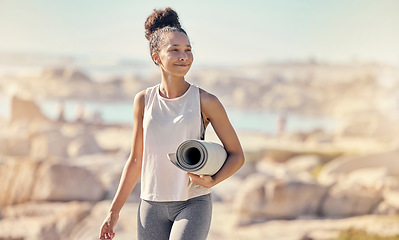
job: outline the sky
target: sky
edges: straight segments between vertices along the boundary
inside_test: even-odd
[[[150,61],[147,41],[144,36],[144,21],[154,8],[172,7],[179,15],[182,26],[187,32],[191,42],[196,63],[210,65],[243,64],[271,61],[300,61],[312,59],[331,62],[370,61],[399,65],[399,0],[225,0],[177,1],[93,0],[0,0],[0,52],[20,52],[71,55],[82,55],[108,57],[119,57]]]

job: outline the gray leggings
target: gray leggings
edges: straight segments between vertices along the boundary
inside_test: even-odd
[[[156,202],[143,200],[142,199],[139,206],[137,223],[138,231],[138,240],[206,240],[210,227],[212,212],[212,205],[211,194],[207,194],[190,199],[186,201]]]

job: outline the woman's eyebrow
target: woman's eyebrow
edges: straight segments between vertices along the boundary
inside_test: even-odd
[[[169,47],[177,47],[182,45],[174,44]],[[185,46],[191,48],[191,45],[187,45]]]

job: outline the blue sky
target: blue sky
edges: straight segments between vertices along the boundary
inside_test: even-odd
[[[148,44],[144,36],[144,21],[154,8],[163,8],[169,5],[178,12],[182,24],[188,33],[193,46],[196,62],[203,64],[229,64],[256,63],[264,61],[304,60],[311,58],[335,62],[356,60],[365,61],[378,61],[399,65],[399,1],[393,0],[250,0],[243,1],[231,0],[174,1],[91,0],[0,0],[0,51],[36,52],[52,54],[91,55],[95,56],[126,57],[149,61]]]

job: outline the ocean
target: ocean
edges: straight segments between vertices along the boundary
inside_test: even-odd
[[[113,124],[133,124],[132,110],[133,106],[133,102],[110,102],[88,101],[81,101],[69,100],[64,102],[64,116],[67,121],[75,121],[77,109],[82,106],[84,112],[84,116],[88,118],[93,117],[95,113],[100,116],[103,122]],[[280,117],[278,113],[265,111],[245,110],[241,109],[227,108],[226,110],[233,127],[237,130],[269,133],[273,134],[277,132],[278,121]],[[286,115],[286,131],[309,131],[315,129],[323,129],[328,132],[334,130],[337,124],[334,120],[325,118],[311,117],[296,115]],[[42,112],[49,118],[55,120],[58,116],[59,102],[54,100],[37,101]],[[10,114],[10,101],[6,98],[0,96],[0,118],[9,118]]]

